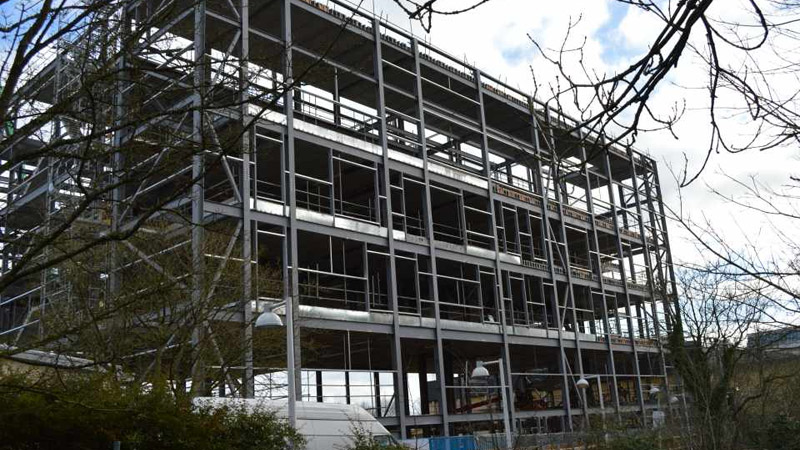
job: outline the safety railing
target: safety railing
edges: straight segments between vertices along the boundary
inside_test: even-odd
[[[411,216],[398,212],[392,212],[393,222],[393,226],[395,230],[399,230],[405,232],[406,234],[421,237],[426,237],[425,232],[424,225],[421,217],[417,216]]]
[[[521,189],[527,193],[535,193],[536,191],[534,182],[530,180],[511,174],[501,170],[496,170],[491,173],[492,179],[515,188]]]
[[[416,118],[390,108],[386,107],[387,117],[387,143],[389,147],[418,157],[420,156],[419,120]]]
[[[535,244],[531,245],[525,237],[523,236],[519,243],[520,255],[524,258],[529,260],[540,259],[545,259],[545,255],[540,245]]]
[[[375,206],[372,198],[368,198],[366,204],[351,202],[336,198],[334,201],[334,214],[338,216],[342,216],[361,220],[374,223],[378,223],[379,219],[379,212]]]
[[[528,326],[529,324],[526,311],[515,307],[513,299],[509,298],[504,299],[506,318],[507,325]]]
[[[439,301],[440,311],[440,316],[442,319],[466,322],[473,322],[480,323],[482,320],[482,313],[483,307],[472,305],[459,304]],[[422,300],[423,314],[424,315],[425,310],[433,311],[434,306],[434,302],[429,300]]]
[[[420,311],[419,310],[418,299],[415,297],[398,295],[397,298],[398,310],[400,313],[407,314],[419,315]]]
[[[326,272],[300,267],[299,272],[299,278],[298,282],[300,293],[299,297],[301,304],[351,310],[365,311],[367,306],[367,281],[364,277]]]
[[[320,213],[327,214],[331,214],[331,201],[332,183],[297,173],[295,175],[295,195],[296,205],[300,208],[306,209]]]
[[[375,292],[373,287],[371,284],[368,295],[369,299],[369,305],[371,310],[377,310],[390,311],[391,309],[388,294],[384,294],[379,292]]]
[[[256,198],[277,201],[282,202],[282,192],[280,184],[264,180],[255,180],[255,194]]]
[[[464,242],[461,228],[447,225],[436,222],[433,222],[433,231],[434,239],[439,241],[462,245]]]
[[[368,142],[377,143],[380,136],[379,117],[348,105],[343,102],[334,100],[306,90],[295,89],[296,93],[294,100],[297,117],[304,121],[339,131]]]
[[[467,243],[469,245],[489,249],[493,249],[494,239],[491,235],[476,231],[467,229],[466,233]]]

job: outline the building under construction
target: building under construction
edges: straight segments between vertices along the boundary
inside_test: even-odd
[[[202,255],[184,281],[207,286],[220,281],[199,265],[235,254],[241,283],[232,305],[246,305],[226,320],[247,321],[264,308],[288,298],[293,315],[297,342],[314,341],[314,351],[296,351],[301,368],[297,390],[303,401],[356,403],[365,407],[399,437],[453,435],[497,428],[507,407],[515,434],[567,431],[596,418],[650,422],[657,405],[650,391],[671,392],[662,346],[674,316],[674,279],[656,162],[632,149],[605,145],[603,137],[577,127],[573,120],[487,74],[344,1],[279,0],[235,1],[132,0],[115,13],[132,31],[146,22],[148,29],[116,64],[139,67],[137,87],[127,91],[124,80],[108,115],[118,121],[132,102],[155,109],[194,104],[196,109],[118,132],[104,145],[122,147],[147,140],[149,126],[207,145],[208,154],[196,153],[175,164],[174,177],[146,177],[113,189],[111,207],[86,210],[94,226],[120,229],[150,202],[159,202],[182,179],[197,177],[190,187],[162,207],[183,211],[192,221],[176,220],[168,230],[185,238],[178,243]],[[81,192],[64,158],[15,164],[5,178],[3,271],[11,270],[23,253],[14,247],[30,230],[42,229]],[[0,323],[4,340],[21,339],[45,313],[42,308],[68,298],[69,284],[53,269],[17,280],[1,294]],[[239,385],[218,390],[222,395],[286,396],[286,368],[265,366],[257,353],[246,358]],[[71,66],[66,44],[28,85],[39,103],[54,103],[80,81]],[[475,386],[469,375],[478,362],[501,359],[507,375],[488,384],[508,387],[509,401],[504,406],[495,387]],[[203,252],[204,228],[228,223],[231,240],[215,255]],[[153,146],[137,160],[113,160],[118,167],[161,159],[163,149]],[[139,263],[157,267],[155,252],[128,243]],[[45,145],[28,138],[3,149],[3,156]],[[228,107],[208,106],[208,92],[236,99]],[[245,129],[236,151],[221,143],[237,129]],[[85,124],[60,123],[61,134],[82,134]],[[112,289],[126,277],[109,276],[99,281],[98,289]],[[575,383],[582,377],[590,382],[584,396]]]

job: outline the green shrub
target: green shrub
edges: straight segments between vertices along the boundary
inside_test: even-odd
[[[141,389],[120,385],[106,378],[70,379],[68,387],[42,386],[33,387],[4,380],[0,382],[0,450],[46,450],[111,449],[114,441],[120,441],[123,450],[224,450],[235,449],[282,450],[287,440],[292,439],[302,447],[303,440],[286,422],[269,413],[244,411],[233,408],[194,408],[188,398],[177,398],[168,391],[156,389]]]
[[[409,450],[405,446],[388,441],[382,437],[376,437],[362,427],[357,424],[354,424],[351,429],[352,434],[351,438],[351,442],[348,446],[340,450]]]
[[[764,435],[763,443],[765,450],[800,450],[800,421],[785,415],[779,415],[770,422],[766,428]]]
[[[650,450],[658,448],[674,448],[670,442],[664,435],[652,430],[641,429],[639,430],[633,430],[612,432],[607,435],[602,433],[592,434],[587,443],[589,448],[593,448],[599,450]]]

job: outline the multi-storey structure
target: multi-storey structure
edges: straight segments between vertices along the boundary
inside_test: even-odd
[[[363,404],[397,435],[452,435],[491,427],[501,418],[498,396],[470,386],[469,374],[479,360],[503,358],[508,385],[512,394],[509,409],[516,432],[567,431],[584,418],[634,415],[644,419],[655,405],[647,393],[652,386],[668,389],[661,339],[671,330],[673,277],[656,161],[633,150],[603,146],[603,138],[575,128],[575,122],[493,77],[346,3],[291,0],[183,3],[142,0],[128,2],[123,16],[131,28],[157,17],[140,45],[119,63],[171,69],[142,73],[152,84],[153,109],[168,104],[195,104],[201,112],[175,118],[169,125],[189,137],[207,133],[213,154],[217,133],[243,120],[250,128],[238,152],[212,164],[196,153],[175,175],[198,174],[204,178],[170,205],[190,211],[193,224],[236,222],[244,261],[242,299],[270,302],[279,294],[294,300],[299,341],[315,341],[315,350],[302,353],[301,394],[306,401],[345,401]],[[59,204],[57,196],[79,195],[61,184],[59,162],[37,165],[26,163],[12,169],[2,217],[7,237],[38,227]],[[64,293],[57,271],[25,278],[3,294],[3,335],[16,336],[29,325],[36,309]],[[114,191],[114,199],[144,204],[170,188],[175,179],[147,179]],[[247,395],[274,395],[281,371],[259,366],[257,354],[248,358],[243,377],[256,381]],[[63,59],[42,69],[40,102],[56,96],[70,72]],[[241,105],[204,109],[204,91],[236,92]],[[259,267],[276,267],[284,286],[277,294],[258,287]],[[112,207],[93,223],[124,226],[126,211]],[[153,56],[154,41],[168,37],[175,52]],[[128,131],[107,144],[119,146],[136,139],[141,130]],[[289,86],[279,97],[250,96],[249,92]],[[184,229],[193,250],[204,237],[197,227]],[[246,312],[229,320],[250,320],[256,302],[244,301]],[[583,376],[591,382],[584,400],[574,383]],[[4,248],[4,270],[18,255],[10,244]],[[117,114],[126,108],[123,88]],[[178,59],[209,65],[172,64]]]

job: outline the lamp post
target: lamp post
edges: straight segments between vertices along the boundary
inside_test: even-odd
[[[656,410],[652,414],[653,427],[661,426],[663,418],[663,413],[660,406],[660,395],[659,397],[660,389],[656,386],[652,384],[648,392],[651,398],[655,397],[656,401]],[[656,423],[656,416],[655,412],[658,412],[659,422],[658,426]]]
[[[505,432],[506,448],[511,450],[512,446],[512,437],[510,421],[509,406],[507,398],[505,379],[505,371],[503,359],[501,358],[496,360],[485,362],[481,361],[477,361],[475,369],[471,372],[471,378],[482,379],[489,378],[490,374],[486,366],[497,364],[499,368],[500,381],[501,399],[503,406],[503,416]]]
[[[288,407],[287,412],[289,425],[294,429],[296,426],[296,419],[295,406],[296,397],[295,376],[294,335],[293,323],[291,315],[291,302],[284,300],[268,306],[257,318],[254,324],[254,328],[274,328],[283,327],[284,325],[280,318],[274,311],[277,308],[285,305],[287,308],[286,312],[287,332],[287,387]]]
[[[600,375],[592,375],[588,376],[582,377],[575,383],[581,394],[581,399],[583,403],[584,409],[587,413],[587,426],[589,425],[588,418],[588,402],[586,390],[590,387],[589,379],[597,379],[598,389],[599,404],[604,425],[605,422],[605,412],[602,385]]]

